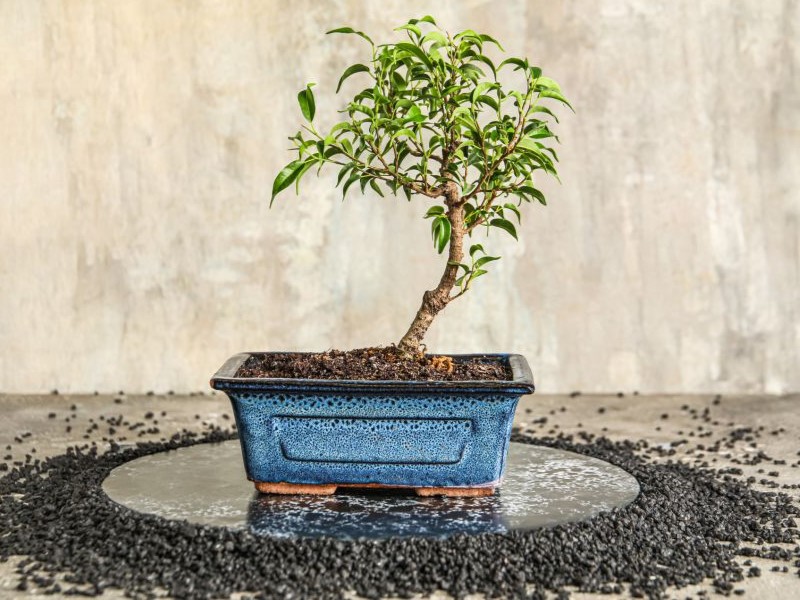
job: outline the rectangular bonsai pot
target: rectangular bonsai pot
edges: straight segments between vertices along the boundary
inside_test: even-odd
[[[229,395],[236,420],[247,476],[261,492],[332,494],[337,487],[410,487],[422,495],[490,495],[502,479],[514,413],[520,395],[534,392],[532,374],[524,357],[516,354],[452,355],[454,361],[476,358],[502,362],[511,369],[512,379],[501,381],[373,381],[235,377],[239,369],[250,356],[268,356],[272,353],[241,353],[230,358],[211,379],[211,386]]]

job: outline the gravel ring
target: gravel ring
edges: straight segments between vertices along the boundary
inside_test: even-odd
[[[376,541],[345,541],[329,539],[274,539],[218,527],[200,526],[139,513],[113,503],[102,490],[102,482],[113,468],[133,459],[169,449],[236,438],[235,432],[212,428],[203,435],[185,431],[166,442],[141,444],[125,450],[113,443],[111,451],[101,454],[94,447],[70,448],[65,454],[17,467],[0,479],[0,560],[26,555],[17,567],[20,591],[35,587],[47,593],[97,595],[107,588],[120,588],[131,597],[152,597],[165,591],[175,598],[217,598],[244,591],[258,598],[341,598],[347,589],[369,599],[388,595],[404,597],[444,590],[456,597],[478,592],[490,597],[543,598],[549,593],[567,598],[569,589],[604,593],[628,591],[633,597],[663,598],[669,590],[710,580],[718,592],[728,595],[746,574],[737,556],[758,556],[800,565],[800,547],[786,548],[800,539],[795,520],[800,511],[785,493],[758,491],[726,473],[677,462],[654,462],[641,455],[646,442],[614,441],[589,435],[548,437],[514,434],[513,441],[541,444],[604,459],[630,472],[640,482],[641,494],[632,504],[584,521],[525,532],[452,537],[442,540],[412,538]],[[759,570],[751,567],[747,576],[757,576]]]

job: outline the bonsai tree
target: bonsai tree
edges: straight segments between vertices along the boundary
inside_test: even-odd
[[[499,230],[516,238],[522,205],[534,202],[546,205],[545,197],[535,184],[538,171],[557,177],[555,164],[559,158],[549,142],[558,140],[550,126],[559,119],[541,100],[550,99],[569,106],[557,83],[523,58],[509,57],[496,64],[485,52],[489,47],[504,48],[491,36],[468,30],[452,35],[439,28],[429,15],[396,28],[406,34],[407,41],[377,45],[364,33],[345,26],[327,33],[359,35],[370,47],[370,61],[349,66],[338,81],[337,94],[348,77],[360,76],[369,82],[340,112],[345,118],[323,133],[314,125],[315,101],[311,82],[297,96],[306,124],[291,139],[298,156],[279,172],[273,185],[271,204],[279,193],[298,182],[312,168],[336,165],[343,196],[356,183],[363,193],[368,186],[382,197],[387,192],[423,197],[433,201],[424,216],[431,221],[433,245],[440,254],[447,250],[447,260],[437,286],[424,292],[420,306],[409,327],[397,345],[404,352],[420,354],[423,337],[438,313],[469,290],[474,280],[486,273],[488,264],[500,257],[487,254],[482,244],[472,243],[465,249],[466,240],[479,230]],[[508,70],[517,84],[509,85],[498,78]]]

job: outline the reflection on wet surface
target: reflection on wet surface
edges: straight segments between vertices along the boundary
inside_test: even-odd
[[[249,529],[255,533],[278,537],[311,537],[330,536],[342,539],[404,537],[408,536],[443,537],[459,534],[500,533],[515,530],[523,530],[589,518],[597,513],[628,504],[637,496],[639,488],[635,479],[625,471],[601,460],[551,448],[515,443],[510,444],[506,474],[502,487],[495,496],[479,498],[423,498],[406,491],[340,489],[335,496],[281,496],[259,495],[245,478],[238,440],[217,444],[203,444],[139,458],[114,469],[102,486],[111,499],[132,509],[172,519],[184,519],[196,523]]]
[[[249,506],[248,525],[254,533],[284,537],[298,535],[309,537],[333,536],[340,538],[378,538],[416,536],[421,537],[445,537],[457,534],[475,534],[508,531],[503,515],[501,498],[444,498],[440,497],[422,498],[411,492],[394,493],[388,490],[359,491],[350,489],[327,497],[297,497],[254,494]]]

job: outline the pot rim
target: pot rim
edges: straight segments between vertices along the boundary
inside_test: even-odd
[[[436,392],[447,393],[452,391],[484,393],[489,392],[512,394],[531,394],[535,389],[532,373],[525,357],[519,354],[491,353],[451,354],[435,354],[432,356],[446,356],[458,360],[477,358],[493,359],[505,361],[512,371],[512,378],[507,380],[432,381],[420,380],[348,380],[294,378],[251,378],[235,377],[236,373],[243,363],[252,355],[292,354],[297,355],[317,354],[317,352],[243,352],[230,357],[215,374],[210,381],[211,388],[223,391],[232,390],[312,391],[411,392]]]

